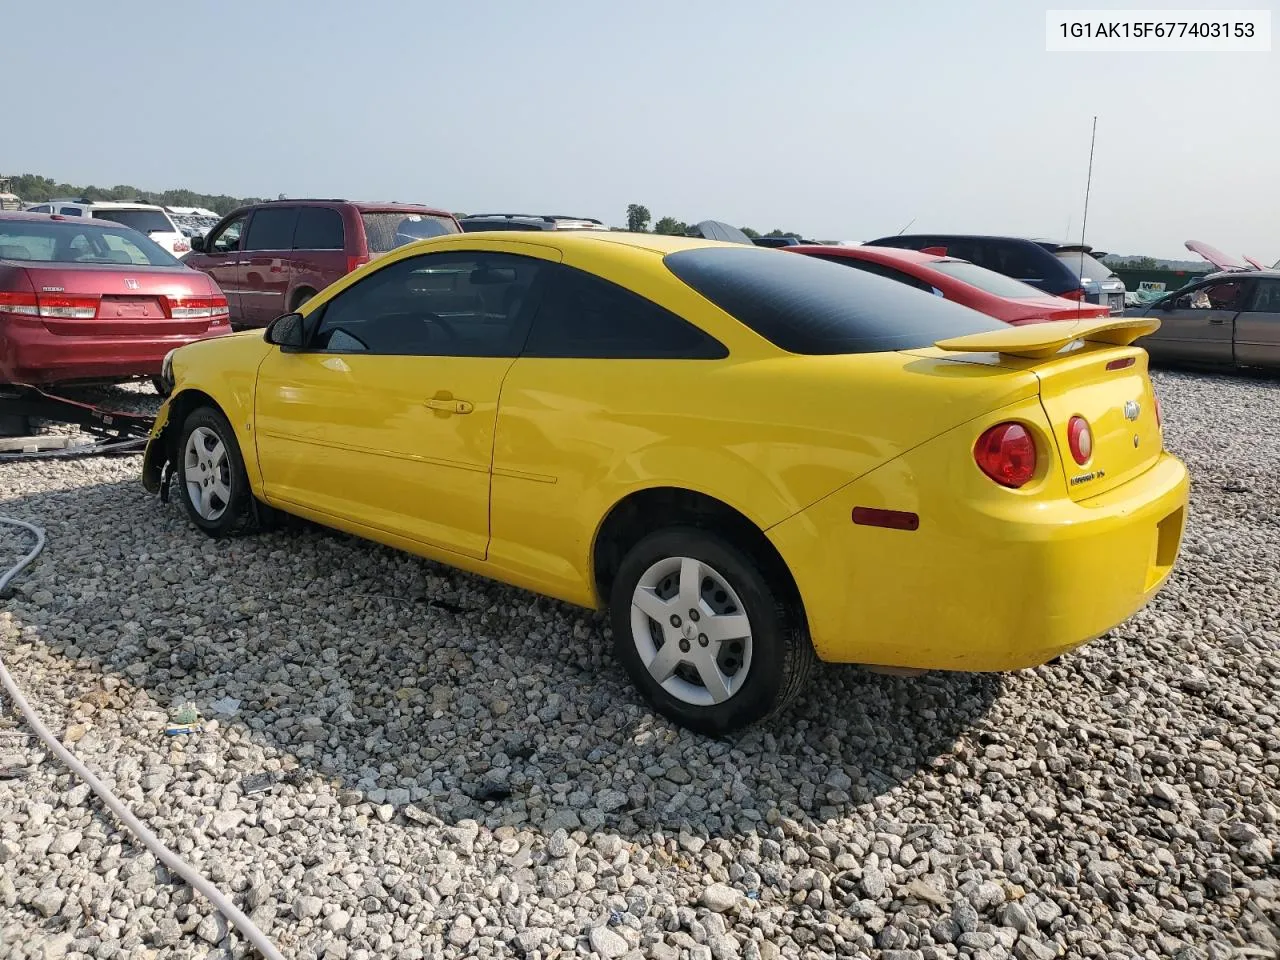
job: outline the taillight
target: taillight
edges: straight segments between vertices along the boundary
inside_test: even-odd
[[[94,319],[97,315],[100,298],[94,297],[0,292],[0,311],[52,319]]]
[[[181,253],[191,251],[190,243],[185,240],[179,240],[174,242],[174,253]]]
[[[366,256],[349,256],[347,259],[347,273],[351,273],[360,266],[370,261],[370,257]]]
[[[1085,297],[1085,291],[1082,287],[1062,293],[1059,296],[1066,299],[1076,301],[1083,301]]]
[[[979,438],[974,449],[975,460],[980,469],[990,478],[1003,486],[1014,488],[1022,487],[1034,477],[1036,466],[1036,452],[1034,440],[1025,426],[1015,422],[1005,422],[989,428]]]
[[[37,299],[35,293],[24,293],[0,291],[0,312],[24,315],[35,316],[39,314]]]
[[[228,314],[228,305],[225,296],[213,297],[194,298],[186,297],[165,297],[169,310],[170,317],[174,319],[200,319],[217,317]]]
[[[43,318],[70,319],[94,319],[97,315],[100,298],[42,294],[37,297],[39,315]]]
[[[1073,459],[1080,465],[1086,464],[1091,457],[1093,440],[1091,429],[1088,423],[1083,417],[1077,415],[1070,418],[1068,425],[1068,442]]]

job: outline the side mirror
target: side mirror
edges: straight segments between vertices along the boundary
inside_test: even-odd
[[[281,347],[282,352],[295,352],[301,350],[305,344],[305,338],[304,319],[300,313],[289,313],[277,317],[267,326],[264,336],[267,343]]]
[[[192,252],[199,252],[203,253],[206,249],[205,238],[203,235],[193,235],[189,240]]]

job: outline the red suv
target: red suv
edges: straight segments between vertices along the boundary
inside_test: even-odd
[[[264,327],[277,316],[294,310],[320,290],[371,259],[411,241],[462,231],[456,219],[448,212],[419,205],[311,199],[272,201],[241,207],[225,217],[202,238],[192,238],[193,250],[183,262],[212,276],[227,297],[233,328]]]

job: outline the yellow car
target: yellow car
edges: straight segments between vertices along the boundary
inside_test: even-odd
[[[1130,344],[1159,321],[1118,318],[1013,327],[887,279],[786,252],[694,239],[620,233],[465,233],[408,244],[349,275],[267,328],[183,346],[167,359],[163,377],[170,389],[145,454],[144,485],[166,491],[171,470],[193,524],[215,536],[276,509],[580,606],[610,608],[614,650],[640,690],[660,712],[695,731],[724,732],[760,720],[797,696],[815,659],[907,668],[1000,671],[1039,665],[1107,631],[1139,609],[1164,584],[1179,550],[1188,496],[1186,469],[1166,451],[1144,351]]]

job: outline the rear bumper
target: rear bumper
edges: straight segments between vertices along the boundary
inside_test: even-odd
[[[197,340],[230,333],[230,326],[223,325],[198,336],[183,334],[145,337],[77,336],[51,333],[38,319],[3,314],[0,318],[0,382],[30,383],[34,385],[85,380],[106,380],[159,375],[164,356],[171,350]]]
[[[955,492],[962,487],[926,452],[912,464],[916,451],[885,466],[768,532],[797,580],[817,652],[823,660],[930,669],[1005,671],[1036,666],[1102,635],[1144,606],[1165,583],[1180,549],[1189,495],[1188,474],[1180,461],[1167,453],[1137,478],[1089,500],[1005,498],[966,504]],[[918,512],[920,529],[907,531],[852,525],[851,510],[856,505]]]

